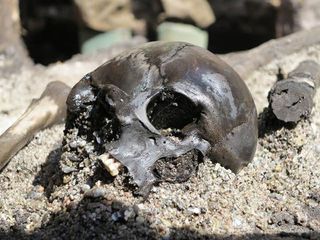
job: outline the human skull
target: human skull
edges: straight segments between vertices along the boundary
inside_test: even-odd
[[[199,160],[205,156],[236,172],[251,161],[255,152],[257,140],[257,118],[256,109],[250,92],[237,73],[229,66],[215,55],[204,49],[186,43],[176,42],[152,42],[124,53],[110,60],[85,76],[72,90],[67,101],[68,110],[66,128],[78,128],[78,135],[86,135],[86,139],[94,142],[98,153],[107,152],[127,168],[135,183],[141,188],[151,186],[156,180],[175,181],[186,181],[195,169]]]

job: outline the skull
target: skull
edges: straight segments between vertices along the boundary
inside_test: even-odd
[[[66,126],[66,134],[68,129],[76,128],[78,135],[86,136],[85,140],[93,142],[97,153],[107,152],[125,166],[136,184],[141,188],[151,186],[156,180],[175,181],[186,181],[194,171],[198,162],[205,156],[236,172],[251,161],[255,152],[257,140],[257,118],[256,109],[251,95],[245,84],[234,70],[216,56],[206,50],[186,43],[174,42],[167,43],[161,42],[152,42],[124,53],[117,57],[112,59],[85,76],[72,90],[67,101],[68,110]]]

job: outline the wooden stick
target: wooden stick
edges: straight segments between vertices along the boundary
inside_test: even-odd
[[[320,65],[313,61],[302,61],[296,69],[289,73],[287,79],[276,82],[272,89],[270,91],[268,97],[269,104],[269,108],[280,121],[296,123],[302,119],[309,117],[313,107],[313,98],[320,81]]]

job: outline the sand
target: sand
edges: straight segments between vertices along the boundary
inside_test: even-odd
[[[63,124],[39,132],[34,139],[16,155],[0,175],[0,239],[186,239],[320,239],[320,91],[315,98],[316,106],[310,119],[300,122],[295,128],[289,129],[281,127],[268,129],[262,128],[254,161],[236,175],[207,159],[199,167],[198,173],[185,183],[180,184],[162,183],[154,187],[146,200],[133,195],[131,189],[121,183],[121,176],[111,180],[102,169],[98,169],[89,181],[85,182],[83,178],[62,178],[58,167],[64,128]],[[49,80],[64,80],[74,85],[82,76],[119,52],[122,48],[117,48],[92,56],[78,56],[68,62],[55,64],[48,67],[38,66],[22,66],[9,74],[0,74],[0,132],[4,131],[26,109],[32,98],[39,97]],[[259,114],[267,105],[267,94],[276,79],[276,74],[280,67],[286,74],[297,66],[300,61],[307,59],[314,59],[320,62],[320,46],[314,46],[282,59],[277,59],[260,69],[256,70],[246,82],[254,98]],[[0,70],[10,63],[10,58],[0,57]],[[261,118],[260,123],[268,123],[268,119]]]

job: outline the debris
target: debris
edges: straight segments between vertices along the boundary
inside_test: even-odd
[[[190,207],[186,210],[189,210],[187,211],[194,215],[200,215],[202,213],[201,208],[197,207]]]
[[[63,164],[61,164],[61,171],[65,173],[66,174],[68,174],[72,172],[77,171],[77,169],[73,167],[68,166]]]
[[[319,85],[320,81],[320,66],[316,62],[312,61],[302,61],[296,69],[289,73],[287,79],[276,82],[270,91],[268,97],[270,110],[272,111],[278,120],[285,122],[289,122],[296,123],[302,119],[310,116],[314,104],[313,99],[316,89]]]
[[[87,197],[96,198],[103,197],[105,196],[107,192],[104,188],[97,186],[96,186],[91,189],[87,191],[86,191],[84,195]]]
[[[121,220],[125,218],[124,217],[122,213],[123,212],[118,211],[116,212],[114,212],[111,216],[112,220],[116,222]]]
[[[134,218],[136,215],[136,213],[132,207],[127,208],[124,212],[124,220],[127,221],[131,218]]]

